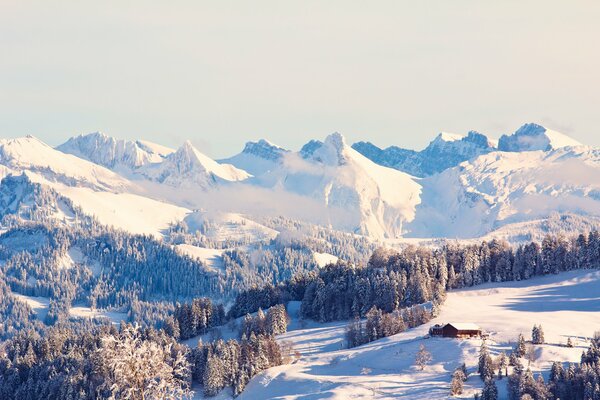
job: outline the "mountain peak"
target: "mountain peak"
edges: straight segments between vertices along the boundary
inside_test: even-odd
[[[534,123],[526,123],[511,135],[504,135],[500,138],[498,146],[499,150],[515,152],[524,151],[539,151],[537,150],[547,151],[563,147],[574,146],[581,146],[581,143],[562,133],[551,130],[541,125]]]
[[[198,185],[204,188],[211,186],[220,180],[225,181],[237,181],[246,179],[250,176],[246,171],[238,169],[231,165],[219,163],[197,150],[189,140],[186,140],[177,151],[167,156],[164,162],[159,165],[156,171],[149,172],[151,176],[159,180],[172,186],[178,186],[190,184]]]
[[[327,136],[324,143],[334,147],[336,149],[340,150],[347,146],[346,141],[344,136],[338,132],[335,132]]]
[[[256,142],[250,141],[246,143],[242,153],[253,155],[260,158],[273,161],[278,160],[282,157],[282,155],[289,151],[265,139],[261,139]]]
[[[349,148],[343,135],[337,132],[334,132],[326,137],[324,141],[312,140],[305,144],[300,151],[300,154],[303,158],[312,160],[327,165],[342,165],[346,163],[346,153]]]
[[[437,141],[452,142],[462,140],[465,136],[463,135],[446,132],[440,132],[433,141]]]
[[[111,137],[101,132],[93,132],[88,134],[82,134],[71,138],[66,142],[57,147],[56,149],[65,153],[71,154],[111,169],[119,168],[132,169],[136,169],[147,164],[161,162],[164,156],[154,151],[153,147],[161,147],[148,142],[145,146],[138,141],[133,141]]]

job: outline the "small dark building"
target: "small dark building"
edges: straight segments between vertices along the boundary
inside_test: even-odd
[[[480,327],[475,324],[471,323],[450,323],[442,325],[437,324],[431,327],[429,332],[431,336],[437,336],[457,338],[465,338],[478,337],[482,336],[482,331]]]

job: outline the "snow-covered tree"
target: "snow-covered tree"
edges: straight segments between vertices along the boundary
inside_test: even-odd
[[[514,349],[513,352],[518,358],[525,356],[526,352],[526,345],[524,337],[522,334],[519,334],[517,341],[517,344]]]
[[[480,348],[480,351],[478,363],[478,371],[482,380],[490,379],[494,377],[494,369],[493,362],[486,345],[484,340]]]
[[[284,305],[280,304],[272,307],[268,309],[266,320],[266,330],[268,334],[273,335],[278,335],[286,332],[290,319],[288,315]]]
[[[432,361],[432,356],[431,354],[426,348],[423,344],[421,344],[415,358],[415,364],[420,370],[424,370],[425,366],[428,364]]]
[[[498,390],[495,381],[491,378],[489,378],[485,380],[484,386],[480,399],[483,400],[497,400],[498,398]]]
[[[544,333],[541,325],[537,326],[538,325],[534,325],[532,329],[532,343],[535,344],[541,344],[545,343]]]
[[[202,381],[205,396],[214,396],[225,387],[225,371],[221,358],[209,351]]]
[[[176,343],[169,341],[162,342],[143,339],[140,328],[136,326],[124,325],[120,333],[112,335],[107,335],[102,338],[102,345],[97,353],[106,376],[106,386],[115,397],[122,398],[145,400],[146,399],[179,399],[190,396],[190,367],[184,352],[176,349]]]
[[[463,385],[467,378],[466,377],[462,369],[462,368],[459,367],[453,372],[451,384],[451,395],[454,395],[453,396],[462,394],[463,390]]]
[[[499,378],[502,378],[503,374],[507,376],[508,369],[508,365],[509,361],[507,356],[505,352],[503,350],[498,357],[497,363],[498,369],[498,374]]]

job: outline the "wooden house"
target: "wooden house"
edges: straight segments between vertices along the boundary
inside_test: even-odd
[[[456,338],[461,338],[482,337],[482,331],[480,327],[473,323],[448,323],[443,325],[436,324],[430,328],[429,332],[431,336],[436,336]]]

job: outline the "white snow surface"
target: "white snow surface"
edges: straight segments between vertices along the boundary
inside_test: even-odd
[[[200,260],[209,270],[213,271],[222,270],[223,268],[223,252],[226,250],[220,249],[214,249],[204,248],[187,244],[179,244],[175,246],[176,250],[181,254],[187,255],[193,258]]]
[[[338,261],[338,257],[328,253],[313,252],[313,256],[315,260],[315,261],[320,267],[324,267],[329,264],[334,264]]]
[[[102,310],[92,309],[86,306],[74,306],[69,309],[69,313],[72,317],[81,318],[94,318],[107,319],[113,324],[119,324],[123,321],[127,321],[128,317],[127,313],[123,312]]]
[[[16,293],[12,294],[19,300],[28,304],[36,314],[38,320],[44,321],[45,318],[48,312],[49,302],[50,302],[49,298],[43,297],[27,296]]]
[[[195,211],[185,217],[184,221],[187,225],[190,232],[202,231],[205,236],[217,242],[235,241],[249,243],[269,241],[278,235],[277,231],[251,220],[242,214],[222,212],[199,211]]]
[[[435,138],[446,142],[448,142],[459,141],[465,137],[465,135],[458,134],[446,132],[442,132]]]
[[[590,345],[587,340],[597,328],[598,316],[600,309],[600,271],[574,271],[525,281],[483,285],[478,287],[450,292],[439,316],[426,325],[352,349],[345,349],[344,338],[345,321],[319,325],[311,321],[303,328],[297,318],[299,302],[291,302],[287,309],[293,319],[289,332],[278,337],[279,341],[291,342],[302,357],[294,363],[272,368],[254,377],[239,398],[243,400],[256,399],[347,399],[352,398],[401,399],[449,399],[451,374],[461,363],[466,362],[469,375],[462,398],[471,398],[483,386],[476,370],[481,339],[428,338],[428,328],[434,324],[460,321],[477,325],[490,334],[487,344],[492,354],[496,355],[502,350],[509,352],[520,332],[529,338],[533,324],[542,324],[547,344],[535,346],[536,360],[530,365],[535,374],[541,372],[547,377],[552,361],[578,362],[582,351]],[[422,343],[432,355],[434,360],[420,372],[414,365],[415,354]],[[497,381],[501,399],[506,399],[505,380]],[[569,337],[575,343],[573,348],[563,347]]]

